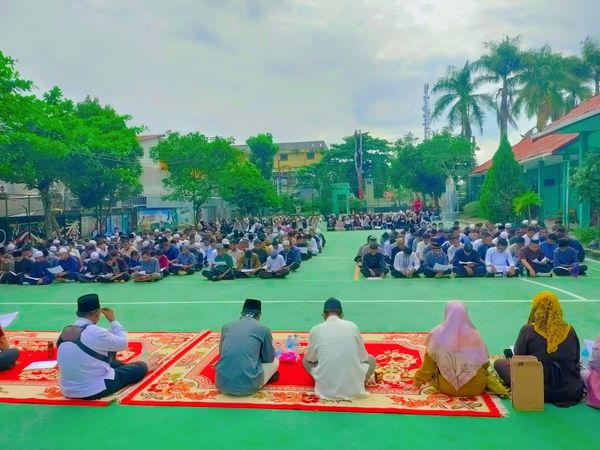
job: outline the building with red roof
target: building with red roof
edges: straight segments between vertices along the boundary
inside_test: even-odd
[[[541,218],[552,219],[580,223],[587,226],[590,222],[592,212],[588,202],[580,202],[577,197],[577,193],[570,189],[568,181],[571,173],[590,151],[600,151],[600,95],[595,95],[548,125],[545,129],[531,136],[527,136],[513,146],[513,152],[518,163],[522,166],[527,186],[542,197]],[[470,176],[469,194],[471,198],[478,198],[485,175],[493,162],[489,160],[474,169]]]

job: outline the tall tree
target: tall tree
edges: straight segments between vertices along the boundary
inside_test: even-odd
[[[513,201],[517,197],[526,191],[522,169],[515,159],[511,146],[506,135],[503,135],[498,149],[494,155],[491,166],[486,175],[481,189],[480,204],[485,218],[493,222],[504,222],[514,218]]]
[[[143,130],[139,127],[130,127],[127,123],[132,117],[125,115],[119,115],[110,105],[102,106],[98,100],[88,97],[77,105],[75,113],[85,128],[85,133],[82,133],[85,145],[81,150],[72,154],[69,158],[69,166],[78,168],[64,182],[79,199],[82,207],[93,209],[99,226],[102,230],[111,211],[118,201],[123,201],[141,193],[142,187],[139,178],[142,172],[140,160],[143,154],[136,135]]]
[[[74,104],[69,100],[64,98],[59,88],[55,87],[43,95],[43,100],[32,96],[21,96],[13,97],[14,104],[11,108],[10,123],[2,141],[2,159],[0,163],[0,178],[9,182],[25,184],[29,189],[37,189],[40,193],[44,211],[45,233],[47,238],[51,238],[59,231],[54,214],[53,192],[61,182],[67,179],[72,168],[67,165],[68,157],[72,151],[79,149],[81,140],[78,135],[81,131],[80,124],[74,113]]]
[[[592,207],[595,211],[596,225],[600,225],[600,197],[598,194],[600,191],[600,152],[596,151],[589,153],[576,169],[571,179],[571,184],[576,190],[580,201],[590,201]]]
[[[441,133],[437,133],[430,139],[417,144],[416,139],[410,134],[401,139],[396,143],[397,157],[392,163],[392,179],[396,184],[436,199],[444,192],[446,178],[451,177],[456,181],[463,179],[469,174],[475,165],[475,145],[469,140],[460,136],[453,136],[447,129]]]
[[[515,120],[511,114],[511,110],[516,87],[516,76],[522,69],[523,63],[521,51],[519,48],[520,39],[517,37],[511,38],[506,36],[501,42],[493,41],[483,43],[487,53],[481,56],[479,60],[474,65],[484,73],[484,80],[486,81],[501,84],[495,97],[500,100],[497,109],[497,117],[500,129],[501,136],[506,136],[508,125],[516,126]]]
[[[246,214],[256,214],[264,208],[276,206],[279,201],[272,183],[264,178],[258,169],[251,163],[246,161],[234,167],[231,176],[225,178],[219,188],[219,192],[224,199],[236,205],[241,213]]]
[[[460,127],[460,135],[470,141],[473,134],[472,127],[476,126],[482,133],[486,109],[495,109],[495,104],[491,95],[477,92],[484,82],[484,78],[476,75],[473,66],[467,61],[462,67],[458,68],[453,66],[449,67],[446,74],[437,81],[433,88],[433,94],[442,94],[436,101],[432,116],[435,120],[440,117],[444,111],[448,110],[447,118],[450,128]]]
[[[584,61],[588,66],[592,74],[592,77],[595,89],[595,95],[600,94],[600,40],[595,37],[588,36],[582,43],[582,56]]]
[[[590,91],[585,85],[586,80],[578,76],[577,69],[583,69],[574,58],[568,59],[557,53],[552,52],[550,46],[546,45],[540,49],[530,50],[523,53],[522,58],[523,63],[522,70],[516,77],[518,87],[516,93],[517,98],[513,105],[513,111],[515,115],[519,115],[523,109],[528,118],[535,117],[537,130],[541,131],[551,118],[556,118],[567,112],[567,97],[571,97],[569,104],[588,97]]]
[[[250,147],[250,161],[258,167],[261,173],[266,180],[271,180],[273,169],[273,159],[278,150],[278,146],[274,144],[272,135],[269,132],[264,134],[259,134],[256,136],[250,137],[246,140],[246,144]]]

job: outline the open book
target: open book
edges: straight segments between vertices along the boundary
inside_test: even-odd
[[[58,266],[48,268],[48,270],[51,274],[56,275],[60,274],[61,273],[65,271],[63,269],[60,265]]]

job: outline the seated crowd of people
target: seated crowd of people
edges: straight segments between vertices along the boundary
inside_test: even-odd
[[[366,243],[360,246],[354,259],[365,277],[385,277],[390,273],[395,278],[413,278],[422,276],[427,278],[460,277],[466,278],[490,276],[513,277],[520,276],[571,276],[585,275],[587,269],[584,248],[578,240],[571,238],[565,228],[557,224],[550,230],[539,225],[537,221],[524,221],[519,229],[509,224],[471,224],[461,229],[457,220],[451,228],[444,228],[443,223],[422,222],[417,226],[405,226],[399,230],[394,229],[385,231],[379,240],[374,234],[369,236]]]
[[[142,380],[151,368],[143,361],[124,364],[115,359],[116,352],[128,348],[127,333],[111,308],[101,308],[98,294],[87,294],[77,300],[76,322],[64,328],[57,342],[60,387],[65,396],[73,399],[93,400],[110,395],[127,386]],[[480,333],[470,320],[464,302],[452,301],[446,305],[444,321],[429,333],[421,367],[410,370],[413,394],[419,393],[426,385],[450,396],[476,396],[487,390],[500,396],[508,396],[510,386],[510,362],[503,358],[494,362],[495,373],[490,368],[490,356]],[[534,298],[528,320],[519,332],[514,349],[514,355],[533,355],[542,363],[545,401],[561,406],[573,405],[581,401],[587,384],[588,395],[600,396],[600,335],[596,338],[587,368],[581,368],[579,339],[573,327],[563,319],[562,307],[557,297],[551,291],[542,291]],[[357,325],[345,319],[342,303],[333,297],[325,301],[322,313],[323,322],[311,328],[307,347],[299,348],[303,366],[315,381],[315,394],[323,400],[348,400],[368,396],[368,384],[377,367],[376,358],[368,353]],[[246,299],[242,308],[240,318],[224,325],[221,330],[218,361],[215,367],[216,387],[225,394],[239,396],[253,395],[266,384],[279,378],[279,360],[270,328],[261,323],[262,305],[258,299]],[[10,348],[0,327],[0,369],[11,369],[19,355],[18,350]],[[109,330],[98,327],[98,323],[103,315],[111,325]]]
[[[365,213],[348,214],[337,215],[333,214],[326,217],[327,227],[328,231],[376,230],[386,229],[390,230],[416,226],[422,223],[429,223],[440,218],[439,212],[432,209],[422,210],[421,209],[415,210],[414,208],[392,213],[377,214]]]
[[[318,255],[326,244],[325,238],[317,226],[318,220],[299,218],[244,219],[239,221],[207,224],[199,231],[189,229],[174,233],[169,229],[157,229],[136,234],[117,233],[112,236],[98,235],[88,240],[57,239],[34,246],[23,242],[19,247],[12,241],[0,248],[0,284],[45,285],[55,282],[80,282],[123,283],[132,280],[136,282],[151,282],[160,280],[169,275],[191,275],[198,272],[211,281],[229,280],[252,277],[269,278],[283,278],[300,268],[302,262]]]

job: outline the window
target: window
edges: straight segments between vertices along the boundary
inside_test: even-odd
[[[551,178],[552,179],[544,179],[544,186],[547,187],[555,186],[555,179]]]
[[[288,159],[288,154],[280,154],[279,160],[282,161],[287,161]]]
[[[306,156],[307,160],[314,160],[315,158],[315,153],[313,152],[307,152]]]

